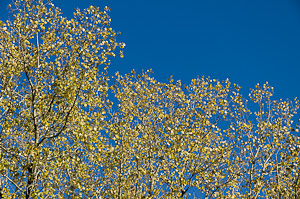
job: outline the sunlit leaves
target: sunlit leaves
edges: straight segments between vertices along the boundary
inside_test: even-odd
[[[100,73],[101,65],[110,65],[109,56],[115,56],[114,52],[118,46],[122,47],[126,44],[116,42],[117,33],[110,27],[110,19],[107,8],[103,11],[93,6],[83,10],[76,10],[72,19],[63,17],[60,9],[54,6],[51,1],[33,0],[15,0],[10,8],[12,21],[1,22],[0,31],[0,72],[1,80],[0,84],[1,144],[1,187],[7,187],[4,191],[11,198],[23,197],[28,198],[47,197],[56,198],[88,196],[93,193],[93,185],[90,180],[93,169],[86,166],[91,162],[95,161],[94,155],[89,155],[92,151],[104,149],[105,145],[97,146],[99,142],[104,144],[105,140],[100,134],[103,124],[104,106],[109,104],[105,99],[108,89],[106,73]],[[74,193],[68,191],[72,189]]]
[[[242,168],[242,174],[237,181],[238,187],[234,191],[247,194],[249,198],[288,198],[299,197],[299,188],[294,186],[298,179],[299,152],[296,148],[299,142],[298,138],[291,134],[293,123],[292,118],[297,112],[299,105],[297,99],[293,102],[289,101],[276,101],[271,99],[273,92],[273,88],[266,83],[262,87],[255,85],[256,89],[252,90],[249,95],[252,101],[258,104],[259,109],[253,112],[256,118],[256,122],[247,121],[247,118],[240,120],[243,125],[242,132],[240,139],[239,159],[241,162],[239,167]],[[243,198],[242,194],[239,198]]]
[[[131,75],[122,76],[117,73],[115,77],[116,83],[113,88],[115,95],[119,102],[118,111],[112,114],[108,131],[113,142],[112,146],[117,149],[113,155],[109,157],[109,161],[113,166],[107,168],[106,172],[113,174],[109,187],[110,191],[115,190],[115,192],[104,192],[103,195],[115,197],[131,193],[131,197],[136,198],[144,196],[151,197],[164,197],[169,198],[186,197],[191,189],[195,188],[213,197],[221,197],[228,183],[232,182],[235,174],[236,163],[233,159],[233,147],[236,133],[231,126],[235,126],[240,115],[248,112],[240,95],[236,93],[236,89],[231,87],[231,83],[227,79],[224,83],[207,78],[203,78],[192,80],[191,84],[184,88],[178,80],[174,85],[172,78],[169,83],[158,82],[147,73],[136,75],[133,70]],[[109,168],[114,168],[111,172]]]
[[[238,92],[240,87],[226,80],[222,82],[208,78],[200,78],[192,80],[190,85],[182,86],[180,81],[175,82],[171,77],[169,83],[160,83],[150,76],[151,71],[138,75],[133,70],[131,74],[123,76],[118,73],[114,74],[115,83],[112,89],[118,101],[116,108],[109,111],[111,119],[107,124],[107,132],[111,140],[109,153],[106,157],[108,165],[103,172],[109,178],[102,178],[106,188],[101,194],[106,197],[118,198],[124,196],[134,198],[169,198],[188,197],[193,191],[206,197],[217,198],[253,198],[266,197],[270,198],[281,197],[295,197],[299,192],[298,184],[299,146],[299,139],[289,132],[296,131],[299,127],[294,127],[292,119],[299,107],[297,99],[294,103],[287,101],[277,101],[271,100],[274,89],[266,84],[251,91],[250,99],[258,104],[258,111],[254,111],[254,119],[247,107],[248,102]]]

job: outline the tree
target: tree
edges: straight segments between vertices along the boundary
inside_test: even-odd
[[[147,73],[137,76],[133,70],[131,75],[122,76],[116,73],[116,82],[113,90],[118,101],[118,111],[112,114],[107,131],[113,141],[112,148],[112,155],[108,155],[110,164],[105,171],[109,177],[109,189],[101,194],[106,197],[119,198],[123,196],[130,198],[186,198],[196,190],[196,197],[211,198],[299,198],[299,155],[300,145],[299,138],[290,133],[294,131],[299,132],[299,123],[295,129],[292,128],[292,119],[299,106],[297,99],[293,102],[271,100],[273,93],[273,88],[266,83],[261,88],[258,84],[250,93],[250,99],[260,107],[253,115],[247,107],[248,102],[239,93],[240,86],[233,85],[227,80],[221,82],[217,80],[204,77],[192,80],[190,85],[182,88],[181,81],[165,83],[158,82]]]
[[[102,119],[104,118],[105,96],[108,90],[107,77],[98,67],[102,65],[106,68],[109,64],[109,56],[115,56],[114,52],[117,46],[124,47],[124,43],[116,43],[117,34],[110,26],[109,7],[102,11],[98,8],[92,6],[82,11],[76,8],[73,19],[62,17],[60,9],[54,6],[51,1],[33,0],[15,0],[11,9],[13,21],[1,22],[0,33],[0,105],[1,121],[0,170],[2,193],[3,197],[18,198],[53,198],[55,194],[59,198],[74,197],[78,194],[75,190],[80,188],[87,197],[94,189],[89,174],[94,171],[86,165],[91,161],[90,153],[96,147],[106,147],[94,145],[95,141],[101,142]],[[81,162],[86,158],[87,162]]]
[[[0,23],[0,163],[0,198],[194,198],[300,198],[299,159],[300,141],[296,134],[299,130],[299,124],[293,124],[293,118],[299,106],[298,102],[272,100],[273,88],[266,84],[251,90],[250,100],[259,107],[253,114],[248,107],[254,107],[239,93],[240,87],[228,80],[220,81],[205,77],[194,79],[188,86],[183,86],[180,81],[175,82],[171,77],[168,83],[157,82],[151,75],[151,70],[138,75],[134,70],[130,74],[109,76],[106,70],[110,62],[108,58],[115,55],[116,47],[124,48],[125,44],[116,42],[117,33],[110,28],[109,7],[102,11],[93,6],[81,11],[76,8],[73,19],[68,19],[61,16],[61,11],[49,1],[35,0],[16,0],[11,10],[14,20]]]
[[[297,129],[292,128],[293,118],[299,108],[297,98],[294,102],[288,101],[281,101],[272,100],[273,88],[266,83],[262,87],[256,84],[256,90],[252,90],[249,96],[254,103],[258,104],[259,108],[254,114],[256,118],[255,123],[245,117],[239,125],[242,133],[239,139],[239,154],[238,158],[240,161],[239,167],[243,169],[239,178],[237,178],[237,187],[235,191],[239,192],[240,197],[257,198],[300,198],[299,175],[299,151],[300,147],[299,138],[291,133],[294,131],[299,132],[299,124],[297,124]]]
[[[239,87],[232,88],[228,80],[221,82],[207,78],[194,79],[191,84],[183,89],[179,80],[175,83],[159,83],[147,73],[136,76],[133,70],[133,75],[122,76],[117,73],[114,91],[119,104],[118,112],[112,114],[108,131],[113,142],[113,149],[108,161],[111,165],[105,171],[110,174],[109,179],[113,179],[107,193],[105,191],[102,195],[107,196],[111,195],[115,198],[119,198],[123,195],[132,198],[140,198],[144,197],[151,198],[174,198],[187,197],[189,192],[195,188],[205,193],[205,198],[214,197],[222,197],[227,185],[232,182],[237,172],[236,163],[233,157],[234,140],[235,133],[231,128],[247,110],[243,105],[243,98],[235,92]]]

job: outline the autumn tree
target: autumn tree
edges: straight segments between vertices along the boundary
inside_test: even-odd
[[[233,87],[228,80],[221,82],[207,78],[196,79],[192,80],[191,84],[183,88],[180,81],[167,83],[159,83],[147,73],[136,75],[133,70],[133,75],[122,76],[116,73],[116,83],[113,90],[118,101],[118,112],[112,114],[108,129],[110,137],[113,141],[109,158],[110,165],[104,170],[110,178],[109,189],[101,195],[117,198],[123,196],[130,198],[186,198],[194,188],[203,192],[205,198],[214,197],[222,197],[226,188],[233,180],[237,172],[236,163],[232,158],[235,139],[231,126],[235,125],[237,121],[247,110],[243,105],[243,98],[236,92],[240,88],[237,86]]]
[[[248,107],[248,101],[239,94],[240,87],[227,80],[221,82],[217,80],[204,77],[192,80],[190,85],[182,86],[180,81],[165,83],[158,82],[147,72],[137,76],[133,70],[131,74],[123,76],[117,73],[115,77],[115,83],[112,89],[118,101],[118,106],[116,111],[111,110],[110,120],[108,124],[107,132],[111,141],[107,163],[104,172],[107,177],[107,188],[100,194],[106,198],[243,198],[299,198],[300,188],[299,171],[300,139],[292,133],[299,132],[299,125],[293,125],[293,118],[299,106],[297,99],[294,101],[272,100],[273,88],[266,84],[262,86],[256,85],[249,95],[254,109],[256,103],[258,108],[252,113]]]
[[[254,113],[254,121],[244,118],[239,122],[237,127],[241,133],[239,136],[238,146],[239,144],[238,152],[239,168],[242,168],[240,175],[236,180],[236,186],[232,191],[236,198],[300,198],[299,160],[300,144],[299,137],[294,134],[299,132],[299,122],[294,129],[293,118],[299,108],[298,99],[293,100],[295,101],[271,100],[274,93],[273,88],[266,83],[262,86],[256,85],[249,95],[251,100],[258,105],[258,109]]]
[[[109,65],[109,56],[115,56],[116,47],[124,48],[124,44],[115,42],[117,34],[110,26],[111,19],[108,14],[109,7],[102,11],[98,8],[91,6],[85,10],[76,9],[71,20],[62,16],[61,10],[53,5],[52,1],[32,0],[15,0],[10,8],[12,20],[0,23],[0,121],[1,125],[0,138],[0,178],[1,198],[44,198],[89,197],[94,194],[94,184],[90,174],[94,172],[89,166],[89,161],[93,161],[93,157],[90,153],[97,146],[99,150],[106,145],[100,145],[102,138],[100,134],[104,117],[105,97],[108,89],[107,78],[103,69]]]
[[[193,79],[189,85],[182,85],[180,81],[174,81],[171,77],[168,83],[158,82],[149,71],[137,75],[134,70],[128,75],[115,74],[111,77],[106,69],[110,63],[109,56],[116,56],[116,47],[124,48],[125,44],[116,42],[117,33],[110,27],[109,7],[102,10],[93,6],[83,10],[76,9],[72,19],[63,18],[61,11],[49,1],[35,0],[15,0],[10,8],[13,20],[0,23],[0,198],[173,198],[300,198],[300,141],[297,135],[300,126],[293,119],[299,107],[298,101],[272,100],[273,88],[267,84],[252,89],[248,100],[240,94],[240,87],[227,80],[222,81],[204,77]]]

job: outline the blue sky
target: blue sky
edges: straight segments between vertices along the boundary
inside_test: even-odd
[[[275,88],[275,98],[292,99],[300,96],[300,1],[296,0],[225,0],[142,0],[54,0],[55,5],[61,8],[65,16],[72,17],[72,13],[75,7],[84,8],[93,5],[101,7],[107,6],[111,7],[112,27],[123,34],[118,39],[127,45],[124,51],[125,59],[117,58],[113,59],[111,71],[119,71],[123,73],[128,73],[134,68],[139,72],[152,68],[155,76],[159,81],[165,81],[173,74],[175,79],[181,79],[186,85],[192,79],[203,75],[222,80],[228,78],[234,83],[239,84],[243,88],[241,92],[245,95],[257,83],[261,84],[267,81]],[[7,19],[6,7],[10,0],[0,0],[0,19]]]

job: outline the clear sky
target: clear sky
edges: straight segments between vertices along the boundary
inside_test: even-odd
[[[118,39],[127,45],[124,51],[125,57],[113,59],[111,71],[117,70],[123,73],[128,73],[134,68],[140,71],[152,68],[157,79],[163,81],[173,74],[175,79],[180,79],[187,84],[194,78],[203,75],[222,80],[228,78],[234,83],[239,84],[243,88],[241,92],[245,95],[257,83],[261,84],[268,81],[270,85],[275,87],[275,98],[292,99],[300,96],[300,1],[295,0],[209,0],[74,0],[53,0],[54,4],[61,8],[65,16],[72,17],[72,13],[75,7],[84,8],[93,5],[101,7],[107,6],[111,7],[112,27],[123,34]],[[12,0],[0,0],[0,19],[7,19],[6,7]]]

